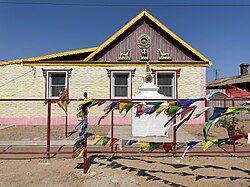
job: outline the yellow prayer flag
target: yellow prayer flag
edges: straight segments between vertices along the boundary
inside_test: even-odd
[[[82,148],[80,149],[82,150],[76,151],[80,153],[76,153],[78,154],[76,158],[74,159],[78,159],[83,157],[83,155],[84,149]],[[80,151],[81,152],[79,152],[79,151]]]
[[[160,106],[156,111],[156,116],[158,116],[158,115],[169,107],[169,103],[164,103],[160,105]]]
[[[104,136],[97,135],[95,135],[93,145],[95,145],[104,138],[102,137]]]
[[[208,140],[204,145],[203,151],[204,150],[205,151],[213,145],[216,140]]]
[[[141,141],[140,144],[140,152],[142,152],[146,151],[149,147],[149,142],[145,141]]]
[[[118,106],[119,111],[120,115],[125,108],[126,110],[127,103],[119,103],[119,108]]]

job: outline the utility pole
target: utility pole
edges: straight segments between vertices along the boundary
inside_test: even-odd
[[[215,71],[215,80],[219,79],[218,78],[219,70],[217,68]]]

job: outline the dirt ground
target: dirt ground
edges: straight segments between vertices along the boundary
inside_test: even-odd
[[[132,157],[116,155],[112,160],[108,156],[100,155],[91,155],[89,159],[90,166],[87,175],[84,175],[81,168],[82,164],[82,160],[60,158],[52,159],[32,159],[12,160],[0,159],[0,187],[13,186],[79,186],[94,187],[98,186],[111,187],[126,187],[141,186],[145,187],[160,186],[197,186],[201,187],[214,186],[249,186],[250,182],[250,161],[249,157],[199,157],[195,156],[191,157],[177,158],[161,156],[147,157]]]
[[[121,155],[117,154],[110,159],[110,155],[92,155],[88,154],[88,172],[86,176],[82,172],[82,159],[62,158],[63,155],[50,159],[34,158],[30,158],[20,155],[14,158],[0,156],[0,187],[11,186],[81,186],[94,187],[98,186],[125,187],[141,186],[145,187],[160,186],[217,186],[249,186],[250,182],[250,155],[245,156],[231,157],[227,154],[207,157],[205,156],[187,156],[183,158],[179,157],[166,156],[165,154],[153,154],[149,156],[142,156],[138,157],[129,155]],[[0,141],[41,140],[46,140],[46,126],[13,126],[0,130]],[[183,128],[198,139],[203,139],[202,129],[203,125],[184,125]],[[65,140],[64,133],[64,126],[51,126],[51,140]],[[98,127],[90,126],[88,131],[103,135],[107,135],[110,130],[110,126],[103,125]],[[221,138],[227,136],[225,129],[213,127],[210,134],[211,138]],[[237,125],[245,125],[245,131],[249,133],[249,122],[245,122]],[[66,139],[73,140],[78,134],[74,133]],[[249,146],[244,139],[245,145],[241,146],[244,150],[249,148]],[[69,126],[69,132],[75,132],[74,126]],[[24,150],[24,147],[18,148]]]

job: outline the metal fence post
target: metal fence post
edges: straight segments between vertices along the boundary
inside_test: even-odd
[[[83,162],[84,166],[83,167],[83,173],[86,174],[87,172],[87,136],[88,138],[87,133],[85,133],[84,136],[84,141],[83,150],[84,148]]]
[[[234,137],[235,133],[235,125],[236,127],[235,121],[235,117],[233,117],[232,120],[232,124],[233,128],[232,137]],[[237,151],[236,150],[235,140],[232,140],[233,146],[233,152]],[[232,101],[232,105],[234,108],[235,104],[234,100],[232,100]]]
[[[50,140],[51,124],[51,100],[49,100],[51,99],[47,100],[48,107],[47,110],[47,158],[50,158]]]

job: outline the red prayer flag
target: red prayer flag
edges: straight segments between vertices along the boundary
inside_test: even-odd
[[[120,140],[121,139],[116,138],[112,138],[110,143],[109,146],[110,147]]]
[[[248,137],[247,136],[247,134],[241,134],[243,133],[235,135],[232,137],[232,140],[236,141],[242,138]]]
[[[245,97],[250,97],[250,92],[247,91],[243,89],[241,89],[237,87],[230,85],[226,85],[225,87],[226,91],[226,95],[230,97],[230,98]]]
[[[100,106],[106,102],[105,100],[99,100],[98,105],[99,106]]]
[[[173,142],[165,142],[163,145],[163,147],[166,153],[168,153],[171,149],[172,151],[172,148],[174,144]]]

